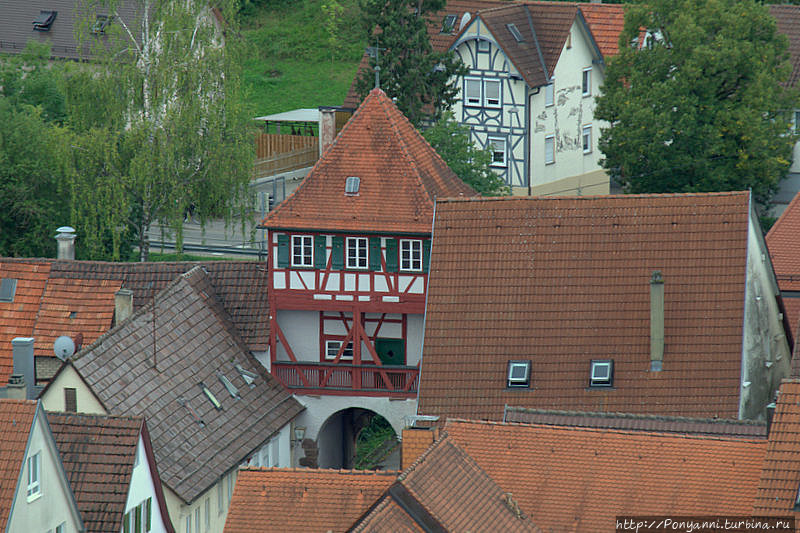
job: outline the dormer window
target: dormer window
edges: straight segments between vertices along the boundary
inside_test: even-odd
[[[591,360],[590,381],[590,387],[609,387],[613,386],[613,360]]]
[[[506,26],[509,31],[518,43],[520,43],[524,42],[524,40],[520,32],[514,23],[510,23],[506,25]]]
[[[39,31],[49,31],[57,15],[57,11],[48,11],[42,10],[35,20],[33,22],[33,29]]]
[[[457,16],[455,15],[446,15],[443,20],[442,28],[441,33],[445,34],[449,34],[453,32]]]
[[[2,278],[0,281],[0,302],[13,302],[16,288],[17,280],[12,278]]]
[[[530,368],[531,362],[529,361],[509,361],[508,365],[507,384],[507,388],[529,388],[530,384]]]
[[[360,177],[351,176],[346,178],[345,191],[345,195],[350,196],[356,196],[359,194],[360,184]]]

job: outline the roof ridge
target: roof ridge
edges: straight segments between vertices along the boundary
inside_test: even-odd
[[[511,202],[550,201],[582,201],[604,199],[622,199],[655,198],[711,197],[726,196],[735,197],[749,195],[749,191],[723,191],[721,192],[664,193],[621,194],[605,195],[556,196],[527,196],[455,197],[438,198],[437,202],[441,203],[446,202],[450,203],[459,202],[485,202],[492,201]]]
[[[785,215],[792,212],[795,209],[800,209],[800,192],[797,192],[793,198],[781,215],[776,221],[770,229],[765,236],[765,239],[769,239],[773,232],[777,233],[780,228],[788,222],[786,222],[790,217]]]
[[[681,416],[662,415],[646,413],[640,413],[612,412],[546,409],[529,408],[521,406],[507,406],[507,411],[513,411],[536,414],[549,414],[567,416],[585,416],[639,420],[675,421],[719,424],[749,426],[764,426],[767,422],[755,420],[744,420],[721,418],[700,418]]]
[[[317,475],[317,474],[334,475],[352,474],[357,475],[363,475],[364,477],[377,476],[397,476],[400,471],[394,470],[367,470],[347,469],[325,468],[315,468],[313,469],[301,467],[274,467],[252,466],[242,466],[237,470],[242,471],[267,472],[273,471],[278,472],[294,472]]]

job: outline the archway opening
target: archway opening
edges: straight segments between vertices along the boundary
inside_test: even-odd
[[[319,468],[370,469],[399,469],[399,439],[391,425],[384,417],[370,410],[361,408],[349,408],[337,412],[330,416],[321,427],[317,441],[316,456]]]

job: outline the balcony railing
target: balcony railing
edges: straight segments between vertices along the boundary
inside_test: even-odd
[[[384,396],[406,398],[416,396],[420,368],[416,366],[390,366],[319,363],[272,362],[272,374],[293,392],[317,394]]]

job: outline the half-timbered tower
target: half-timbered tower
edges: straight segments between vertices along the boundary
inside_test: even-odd
[[[376,412],[405,404],[394,400],[409,399],[408,414],[413,414],[418,383],[434,203],[436,198],[476,195],[451,170],[380,89],[371,92],[331,146],[295,192],[268,215],[261,225],[267,229],[270,290],[270,314],[269,362],[271,373],[296,394],[304,395],[310,418],[314,416],[313,396],[322,395],[325,409],[346,408],[354,397],[369,398],[367,407]]]

